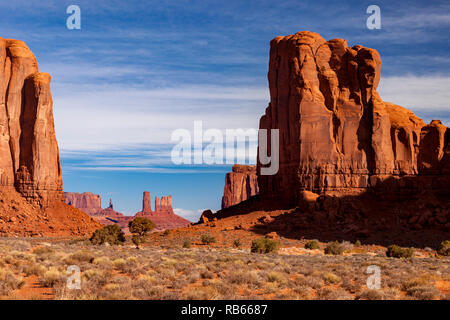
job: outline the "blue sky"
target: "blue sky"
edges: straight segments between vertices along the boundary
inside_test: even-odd
[[[140,210],[142,191],[150,190],[153,196],[171,194],[177,213],[194,220],[204,208],[219,209],[225,176],[231,165],[176,166],[170,162],[171,134],[177,128],[193,129],[194,120],[202,120],[205,128],[256,128],[268,102],[267,69],[269,42],[272,38],[305,30],[319,32],[325,39],[344,38],[352,45],[359,44],[378,49],[382,58],[382,80],[379,90],[383,99],[410,108],[427,121],[437,118],[450,125],[450,4],[446,1],[309,1],[169,1],[74,1],[0,1],[0,37],[24,40],[36,55],[41,71],[51,73],[57,136],[62,156],[64,191],[89,191],[102,195],[104,207],[112,196],[116,209],[131,215]],[[81,7],[81,30],[67,30],[66,25],[66,9],[71,3]],[[367,30],[366,25],[366,7],[376,3],[381,9],[381,30]]]

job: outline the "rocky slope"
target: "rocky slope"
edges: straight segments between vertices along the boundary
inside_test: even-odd
[[[224,193],[222,200],[222,209],[235,205],[250,198],[252,196],[256,195],[259,191],[256,172],[256,166],[242,165],[234,165],[232,168],[232,172],[226,174],[225,180]]]
[[[4,235],[62,235],[89,234],[98,227],[97,223],[81,212],[64,204],[61,169],[58,146],[56,139],[53,116],[53,106],[50,85],[51,78],[49,74],[39,72],[36,58],[23,41],[0,38],[0,198],[2,206],[0,218],[9,222],[0,224],[0,232]],[[21,218],[15,214],[24,214]],[[46,222],[42,223],[45,216]],[[43,225],[53,226],[48,228]]]

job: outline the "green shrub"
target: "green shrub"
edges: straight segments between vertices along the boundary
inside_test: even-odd
[[[187,240],[184,240],[183,244],[183,248],[191,248],[191,243],[189,239],[185,239]]]
[[[438,249],[438,254],[439,254],[443,256],[450,256],[450,240],[442,241]]]
[[[252,253],[268,253],[275,252],[278,250],[279,244],[278,242],[264,237],[263,238],[259,238],[252,241],[251,250]]]
[[[113,225],[109,225],[95,231],[91,237],[90,239],[91,243],[95,245],[99,245],[107,243],[111,245],[117,245],[121,244],[126,241],[125,240],[125,236],[123,232],[119,226],[115,224]]]
[[[403,248],[396,245],[390,245],[387,250],[386,252],[386,256],[388,257],[401,258],[410,258],[413,256],[414,252],[415,251],[411,248]]]
[[[358,240],[355,242],[355,246],[361,246],[362,245],[360,241],[361,240]]]
[[[328,243],[324,250],[325,255],[326,254],[335,255],[341,255],[344,253],[345,249],[345,247],[341,244],[339,242],[335,241],[336,242],[332,242]]]
[[[138,249],[140,244],[145,243],[146,239],[147,233],[153,230],[156,226],[152,221],[144,217],[138,217],[133,220],[129,222],[129,229],[131,233],[133,233],[132,241],[136,246]]]
[[[311,240],[306,243],[304,247],[305,247],[305,249],[313,250],[316,249],[320,249],[320,247],[318,241],[314,240]]]
[[[233,241],[233,245],[237,248],[239,248],[241,245],[241,241],[240,239],[236,239]]]
[[[216,241],[215,237],[205,234],[204,233],[201,237],[201,240],[203,244],[208,244],[215,243]]]

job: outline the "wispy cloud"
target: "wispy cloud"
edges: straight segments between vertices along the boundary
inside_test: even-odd
[[[202,213],[205,209],[192,210],[179,208],[174,208],[174,213],[192,222],[198,222]]]

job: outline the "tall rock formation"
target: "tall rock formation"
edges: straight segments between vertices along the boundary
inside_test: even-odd
[[[61,169],[58,146],[56,138],[53,115],[53,104],[50,89],[50,74],[39,72],[36,58],[23,41],[0,38],[0,205],[0,235],[36,236],[89,235],[100,225],[82,212],[63,203],[64,199]]]
[[[225,177],[225,181],[224,192],[222,199],[222,209],[235,205],[250,198],[252,196],[256,195],[259,191],[256,172],[256,166],[244,165],[234,165],[232,168],[232,172],[227,173]]]
[[[143,196],[143,207],[142,212],[146,213],[147,211],[148,213],[152,212],[151,205],[151,199],[150,192],[146,191],[144,191]]]
[[[265,114],[260,121],[260,129],[279,129],[280,140],[279,151],[280,160],[278,173],[272,176],[257,176],[262,198],[280,198],[296,203],[303,198],[303,191],[311,191],[320,194],[339,195],[360,194],[371,188],[386,188],[387,183],[397,191],[407,193],[422,188],[424,183],[433,185],[435,189],[449,186],[449,129],[435,121],[428,126],[409,110],[381,100],[376,89],[380,79],[381,58],[376,50],[357,45],[350,48],[345,40],[337,39],[326,41],[317,33],[304,31],[293,35],[272,39],[271,44],[268,78],[271,98]]]
[[[51,78],[49,74],[39,72],[36,58],[23,41],[0,38],[0,178],[0,188],[14,188],[29,201],[44,207],[49,206],[54,200],[63,201],[62,180],[58,147],[55,132],[52,107],[52,99],[50,91],[50,82]]]

